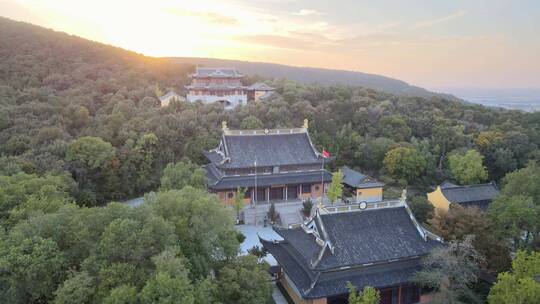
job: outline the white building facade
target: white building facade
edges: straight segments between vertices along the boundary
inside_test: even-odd
[[[190,75],[192,79],[191,85],[187,86],[188,92],[186,97],[188,102],[220,103],[226,108],[233,108],[240,105],[245,105],[247,102],[247,96],[246,87],[242,85],[241,80],[243,76],[233,68],[201,68],[197,67],[196,73]]]
[[[192,83],[185,87],[188,91],[186,98],[188,102],[201,102],[206,104],[213,103],[220,103],[227,109],[231,109],[235,107],[244,105],[251,101],[255,102],[259,101],[259,97],[275,89],[263,83],[257,83],[248,87],[243,85],[241,79],[245,76],[233,68],[205,68],[197,67],[196,72],[190,75],[192,79]]]

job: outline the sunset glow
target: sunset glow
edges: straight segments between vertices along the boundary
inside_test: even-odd
[[[385,5],[364,1],[296,1],[292,0],[224,1],[203,0],[193,1],[156,0],[152,1],[103,0],[85,1],[63,0],[0,0],[0,15],[17,20],[25,21],[152,56],[212,57],[361,71],[398,78],[413,84],[429,88],[457,86],[508,87],[540,87],[540,5],[535,1],[425,1],[407,4],[402,1],[382,1]]]

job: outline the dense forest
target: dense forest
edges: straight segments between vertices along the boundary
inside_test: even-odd
[[[160,189],[164,168],[171,163],[201,164],[205,162],[201,150],[212,148],[218,143],[221,122],[226,120],[231,128],[301,127],[304,118],[309,119],[309,130],[316,146],[330,151],[336,158],[331,171],[348,164],[387,183],[386,196],[398,195],[403,187],[408,187],[411,201],[421,220],[448,239],[460,239],[469,234],[483,235],[474,244],[487,259],[484,268],[493,274],[510,268],[510,256],[515,250],[537,248],[539,244],[540,178],[536,162],[540,160],[540,114],[489,108],[434,96],[429,98],[400,96],[355,86],[326,86],[301,84],[285,79],[266,79],[253,75],[245,79],[246,83],[262,80],[275,87],[278,93],[272,100],[226,111],[221,106],[175,102],[162,109],[157,97],[171,88],[182,94],[193,66],[169,59],[153,58],[23,23],[0,18],[0,212],[0,297],[23,303],[139,303],[156,303],[169,296],[183,298],[185,303],[258,303],[269,296],[266,275],[257,259],[235,257],[241,238],[233,228],[227,211],[195,184],[179,189],[162,189],[148,198],[146,207],[131,209],[115,203],[99,208],[109,202],[127,199]],[[447,178],[461,184],[495,181],[501,185],[503,197],[496,202],[488,215],[458,210],[436,217],[426,205],[424,193]]]

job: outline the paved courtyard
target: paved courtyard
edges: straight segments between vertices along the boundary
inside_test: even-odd
[[[265,226],[242,225],[238,225],[234,227],[236,227],[246,238],[241,245],[241,254],[247,254],[247,251],[255,246],[263,247],[262,246],[259,241],[259,237],[269,240],[282,240],[282,238],[273,230],[271,226],[263,227]],[[276,261],[270,254],[264,259],[271,265],[277,265]]]

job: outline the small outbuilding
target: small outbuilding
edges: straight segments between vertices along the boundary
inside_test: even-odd
[[[383,191],[384,183],[380,182],[377,180],[371,177],[359,172],[352,169],[347,166],[342,166],[341,171],[343,174],[343,183],[345,187],[345,192],[351,194],[356,197],[356,201],[377,202],[382,201],[383,197]]]
[[[185,101],[186,100],[185,97],[182,96],[176,93],[176,92],[172,90],[160,97],[159,98],[161,106],[161,107],[165,107],[169,105],[173,100],[181,101]]]
[[[495,183],[493,182],[482,184],[466,185],[460,186],[447,181],[438,186],[433,192],[427,194],[428,201],[435,207],[442,210],[448,210],[451,204],[458,204],[464,207],[477,207],[482,210],[486,210],[495,197],[499,194],[499,190]]]
[[[263,101],[269,98],[274,94],[275,88],[272,87],[266,84],[261,82],[257,82],[252,85],[247,87],[246,89],[248,100],[248,101],[252,101],[256,102]]]

